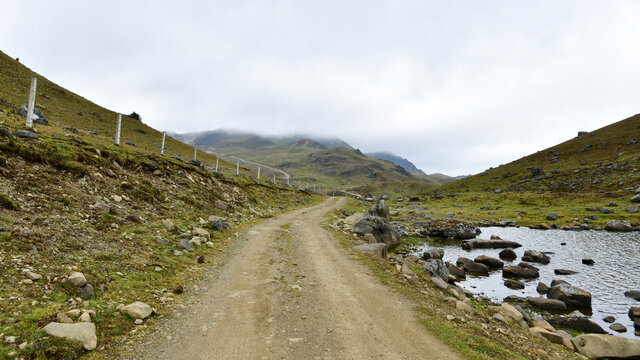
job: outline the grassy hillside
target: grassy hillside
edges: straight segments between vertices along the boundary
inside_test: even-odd
[[[594,131],[582,135],[557,145],[501,166],[447,185],[442,191],[494,191],[498,189],[505,191],[551,193],[565,192],[574,193],[603,191],[612,192],[640,186],[640,115],[636,115]]]
[[[48,359],[109,358],[108,353],[137,334],[151,330],[158,319],[188,300],[199,278],[222,260],[226,251],[236,238],[235,233],[260,219],[320,200],[318,196],[257,180],[245,175],[235,176],[235,166],[216,173],[174,158],[176,154],[191,160],[193,149],[169,138],[167,156],[158,156],[160,132],[130,118],[123,118],[123,140],[135,142],[137,146],[114,146],[112,135],[116,114],[50,82],[5,55],[0,53],[0,272],[0,358]],[[73,310],[93,312],[90,321],[96,325],[98,349],[86,352],[80,343],[48,336],[40,329],[50,322],[78,320]],[[16,114],[17,108],[26,101],[31,76],[39,78],[38,107],[49,120],[51,126],[35,125],[37,140],[6,135],[24,129],[24,118]],[[154,314],[138,327],[130,316],[117,310],[118,304],[127,304],[140,300],[154,308]],[[93,288],[93,295],[81,299],[77,288],[66,279],[75,271],[82,272]],[[208,220],[212,216],[224,218],[230,228],[218,228]],[[182,248],[179,243],[193,240],[193,252]],[[216,159],[203,153],[201,159],[212,164]],[[78,133],[61,127],[75,127]]]
[[[35,125],[37,131],[53,135],[61,136],[70,135],[79,137],[84,141],[107,146],[113,144],[117,117],[116,112],[104,108],[70,91],[59,86],[40,75],[32,71],[19,62],[0,51],[0,115],[4,121],[17,124],[24,123],[24,117],[18,116],[17,111],[22,105],[27,103],[31,78],[35,76],[38,80],[36,100],[36,108],[44,114],[51,126]],[[123,147],[134,149],[142,153],[159,153],[162,133],[128,116],[122,115],[121,143]],[[192,160],[194,151],[192,147],[167,136],[165,155],[171,157],[177,155],[186,160]],[[215,157],[201,152],[198,158],[207,164],[215,164]],[[77,129],[79,133],[75,134],[60,127],[71,127]],[[235,168],[235,164],[226,163],[221,165],[230,168]],[[124,143],[126,140],[135,143],[135,147]]]

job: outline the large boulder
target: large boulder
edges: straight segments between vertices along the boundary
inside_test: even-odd
[[[369,214],[383,218],[387,222],[389,222],[390,218],[389,208],[383,199],[380,199],[378,202],[369,209]]]
[[[466,250],[481,249],[492,249],[517,248],[523,246],[518,243],[513,241],[503,240],[490,240],[474,239],[472,240],[466,240],[461,243],[461,247]]]
[[[390,250],[400,244],[400,234],[385,222],[383,218],[372,216],[366,216],[355,224],[352,229],[352,231],[361,235],[371,234],[376,238],[378,242],[387,244]]]
[[[590,320],[588,317],[577,311],[575,311],[567,316],[552,317],[547,320],[552,326],[572,329],[584,332],[596,333],[601,334],[606,334],[606,331],[596,323]]]
[[[33,114],[31,118],[33,122],[33,123],[43,125],[49,125],[48,121],[41,111],[34,107],[33,112]],[[18,113],[21,116],[26,117],[28,110],[28,104],[24,104],[19,108]]]
[[[540,273],[536,270],[519,266],[504,266],[503,269],[503,277],[516,278],[538,278]]]
[[[611,221],[607,221],[605,226],[605,230],[610,231],[625,232],[634,230],[634,228],[629,221],[623,220],[609,220]]]
[[[444,219],[440,220],[434,220],[427,222],[427,225],[418,231],[423,235],[437,237],[455,240],[459,240],[475,238],[481,232],[480,229],[471,222],[457,219]]]
[[[556,333],[540,327],[532,327],[527,330],[531,333],[540,335],[546,339],[550,342],[557,344],[563,344],[563,339],[562,335]]]
[[[503,268],[504,264],[501,260],[485,255],[478,255],[474,260],[474,262],[483,264],[490,268]]]
[[[573,338],[572,342],[579,353],[592,359],[603,359],[607,358],[624,359],[636,359],[640,358],[640,340],[609,335],[589,334],[584,334]]]
[[[349,216],[344,219],[345,224],[352,226],[361,220],[366,216],[366,214],[358,212],[355,212],[355,213]]]
[[[466,274],[464,270],[455,265],[448,262],[446,262],[446,264],[450,274],[454,276],[459,279],[464,279],[466,278]]]
[[[381,258],[387,258],[387,250],[388,246],[384,243],[370,243],[366,244],[355,246],[355,249],[366,254]]]
[[[522,258],[523,261],[530,262],[534,262],[544,264],[549,264],[550,260],[548,256],[543,253],[539,251],[531,250],[526,250]]]
[[[72,324],[52,322],[45,326],[43,329],[49,336],[60,337],[72,340],[76,340],[81,342],[86,350],[94,350],[97,345],[96,329],[94,324],[90,322],[81,322]]]
[[[425,272],[432,276],[436,276],[446,281],[448,280],[450,273],[448,268],[442,259],[432,259],[426,262],[423,267]]]
[[[567,307],[580,308],[585,308],[590,309],[591,305],[592,295],[588,292],[584,290],[578,288],[569,284],[562,283],[551,287],[548,292],[547,298],[559,300],[565,303]]]

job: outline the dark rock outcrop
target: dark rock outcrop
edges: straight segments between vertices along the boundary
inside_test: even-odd
[[[31,118],[34,124],[47,125],[49,125],[48,121],[42,112],[38,109],[34,107],[33,112],[32,118]],[[27,104],[23,104],[18,110],[18,114],[23,117],[26,117],[28,110],[28,106]]]
[[[474,262],[483,264],[490,268],[503,268],[504,264],[501,260],[485,255],[480,255],[474,259]]]
[[[539,278],[539,272],[535,270],[519,266],[505,266],[503,269],[503,277],[516,278]]]
[[[372,234],[378,242],[384,243],[388,245],[390,250],[400,244],[400,234],[390,226],[381,218],[373,216],[366,216],[355,224],[352,226],[352,231],[361,235]]]
[[[494,249],[513,248],[517,248],[523,246],[518,243],[513,241],[503,240],[488,240],[474,239],[472,240],[466,240],[461,243],[461,247],[466,250],[479,249]]]
[[[502,259],[508,261],[512,261],[516,259],[517,257],[517,255],[513,249],[509,248],[500,251],[499,255],[500,259]]]
[[[429,221],[426,227],[419,230],[420,234],[430,236],[456,240],[471,239],[481,233],[480,229],[472,223],[468,221],[453,219],[444,219],[438,220]]]
[[[550,324],[556,327],[560,327],[572,329],[580,331],[601,334],[606,334],[606,331],[596,323],[592,321],[586,316],[577,311],[575,311],[567,316],[561,316],[549,318],[548,321]]]
[[[530,297],[526,300],[532,305],[538,308],[546,310],[556,310],[563,311],[567,309],[567,305],[563,302],[559,300],[549,299],[542,297]]]
[[[543,253],[539,251],[531,250],[526,250],[522,258],[522,260],[528,262],[532,262],[544,264],[549,264],[550,260],[548,256]]]

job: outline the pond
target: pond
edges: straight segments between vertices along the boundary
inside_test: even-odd
[[[640,302],[624,296],[624,292],[630,290],[640,290],[640,232],[616,233],[600,231],[587,231],[535,230],[522,227],[518,228],[482,227],[482,233],[476,238],[489,240],[492,234],[504,239],[519,242],[523,246],[514,250],[518,256],[513,262],[505,261],[505,265],[518,265],[525,250],[535,250],[553,253],[548,255],[552,261],[548,265],[532,264],[540,269],[540,279],[522,279],[526,289],[516,290],[503,286],[502,271],[492,271],[489,276],[468,276],[459,285],[477,295],[484,295],[495,301],[500,301],[510,295],[525,297],[545,296],[537,293],[536,288],[539,281],[549,285],[554,278],[564,280],[592,294],[592,314],[586,313],[605,330],[616,335],[635,338],[633,323],[627,315],[631,306],[640,306]],[[460,242],[444,242],[433,245],[445,249],[444,260],[455,264],[458,257],[466,257],[472,259],[482,254],[497,258],[501,249],[475,249],[470,251],[461,249]],[[627,333],[618,333],[609,329],[609,324],[601,320],[607,316],[614,316],[617,322],[627,326]],[[554,275],[554,269],[567,269],[579,272],[572,275]],[[420,256],[424,250],[432,246],[425,245],[418,248],[413,254]],[[595,264],[591,266],[582,264],[584,258],[594,259]]]

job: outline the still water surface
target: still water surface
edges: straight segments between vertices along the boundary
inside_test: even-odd
[[[600,231],[589,231],[535,230],[522,227],[518,228],[481,227],[482,232],[477,238],[489,240],[491,235],[496,235],[505,240],[513,240],[524,246],[514,249],[519,258],[511,262],[505,260],[505,265],[518,265],[525,250],[536,250],[554,253],[548,255],[552,261],[548,265],[532,264],[540,269],[540,279],[521,280],[525,283],[525,290],[514,290],[503,286],[502,271],[492,271],[489,276],[468,276],[459,285],[478,295],[484,295],[496,301],[501,300],[509,295],[540,297],[536,290],[539,280],[549,285],[553,279],[561,279],[590,292],[592,296],[592,319],[609,332],[617,335],[636,338],[632,321],[628,318],[628,312],[631,306],[640,306],[640,302],[624,296],[626,290],[640,290],[640,232],[616,233]],[[446,242],[436,246],[445,249],[444,260],[455,264],[458,257],[466,257],[472,259],[483,254],[497,258],[501,249],[476,249],[469,251],[461,249],[459,242]],[[601,319],[611,315],[619,322],[627,327],[627,332],[620,334],[609,329],[609,325]],[[572,275],[554,275],[554,270],[560,268],[579,272]],[[581,260],[588,257],[596,262],[593,266],[583,265]],[[422,252],[431,246],[424,245],[414,253],[420,256]]]

